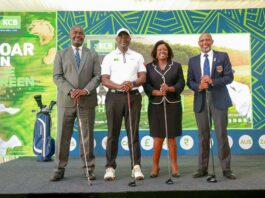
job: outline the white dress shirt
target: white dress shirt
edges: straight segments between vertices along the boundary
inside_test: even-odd
[[[206,56],[205,58],[204,54],[205,56],[205,53],[201,52],[200,61],[201,71],[202,77],[204,74],[204,64]],[[208,58],[210,67],[210,75],[211,77],[213,58],[213,50],[210,50],[207,54],[208,54]]]

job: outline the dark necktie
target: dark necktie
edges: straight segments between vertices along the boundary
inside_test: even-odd
[[[80,64],[80,59],[79,48],[76,48],[76,50],[75,57],[78,68],[79,68]]]
[[[206,75],[210,76],[210,64],[209,63],[208,54],[204,54],[205,59],[204,64],[204,69],[203,67],[204,71],[203,75]]]

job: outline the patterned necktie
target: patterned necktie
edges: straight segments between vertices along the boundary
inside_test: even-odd
[[[76,50],[75,57],[78,68],[79,68],[80,64],[80,59],[79,48],[76,48]]]
[[[203,69],[203,75],[207,75],[210,76],[210,66],[208,56],[208,54],[204,54],[205,59],[204,64],[204,69],[203,67],[204,71]]]

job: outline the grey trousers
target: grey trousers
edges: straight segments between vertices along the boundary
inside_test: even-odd
[[[55,163],[56,161],[55,171],[61,170],[65,168],[68,162],[70,143],[73,131],[74,123],[77,116],[77,108],[68,108],[58,107],[58,120],[57,133],[56,146],[56,150]],[[80,120],[81,122],[84,141],[86,157],[87,159],[87,163],[89,170],[93,170],[95,165],[95,157],[93,153],[94,145],[94,139],[93,134],[95,115],[95,108],[80,107]],[[80,156],[82,160],[82,164],[85,169],[86,166],[84,152],[80,131],[81,129],[79,125],[79,134]]]
[[[221,166],[223,171],[230,170],[231,153],[228,141],[227,133],[228,117],[228,110],[219,110],[215,108],[212,102],[211,92],[208,92],[204,99],[204,103],[202,111],[199,113],[195,113],[196,120],[198,128],[199,136],[199,153],[198,168],[204,171],[208,170],[209,157],[210,145],[210,134],[212,123],[212,119],[214,123],[214,127],[217,139],[218,149],[218,155]],[[209,108],[209,115],[208,112],[208,106]],[[208,105],[207,103],[208,100]]]

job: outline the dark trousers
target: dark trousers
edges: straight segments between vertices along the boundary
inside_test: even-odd
[[[108,92],[106,96],[106,110],[108,130],[108,134],[106,152],[106,167],[112,167],[115,169],[117,165],[116,163],[116,159],[118,151],[118,144],[122,121],[124,116],[125,123],[125,127],[127,132],[129,151],[130,149],[131,166],[136,165],[140,165],[140,161],[141,155],[140,151],[139,134],[139,124],[140,118],[141,102],[142,98],[139,92],[130,93],[131,120],[132,122],[132,137],[133,141],[131,142],[131,134],[129,120],[128,98],[126,93],[116,93]],[[131,143],[133,142],[133,149],[134,155],[132,159]],[[133,159],[134,161],[134,165],[133,163]]]
[[[218,151],[218,155],[222,169],[225,170],[230,170],[230,166],[231,156],[229,144],[227,135],[228,115],[228,110],[219,110],[213,105],[211,97],[211,92],[208,92],[204,99],[204,103],[202,111],[199,113],[195,113],[199,134],[199,155],[198,168],[204,171],[207,171],[208,167],[209,160],[210,142],[211,119],[214,121],[214,126],[217,139]],[[210,119],[208,113],[208,105],[209,107],[209,111]],[[208,100],[208,104],[207,103]]]

